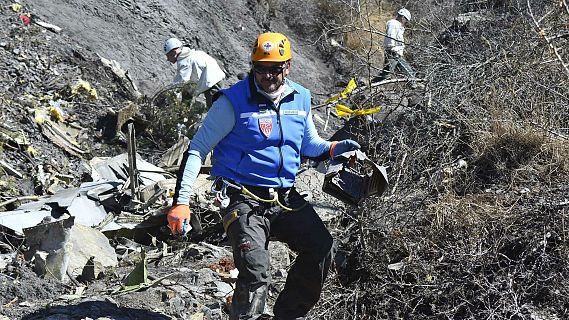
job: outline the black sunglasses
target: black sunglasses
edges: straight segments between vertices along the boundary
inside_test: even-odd
[[[286,64],[278,66],[263,66],[259,64],[253,64],[253,69],[256,73],[261,74],[266,74],[277,75],[283,72],[286,67]]]

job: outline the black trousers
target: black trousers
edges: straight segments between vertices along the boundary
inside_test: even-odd
[[[206,102],[206,107],[208,111],[211,107],[213,102],[213,97],[222,87],[217,83],[207,90],[203,92]],[[189,83],[182,87],[181,94],[182,92],[182,102],[189,104],[193,101],[195,92],[193,88],[193,84]]]
[[[291,208],[303,208],[297,211],[288,211],[275,204],[260,202],[240,193],[232,194],[230,204],[225,211],[224,221],[229,223],[226,227],[227,234],[232,246],[234,259],[239,274],[233,299],[230,319],[257,319],[264,311],[268,287],[271,280],[269,253],[268,249],[269,239],[282,241],[299,254],[289,270],[284,289],[277,298],[274,308],[275,318],[281,320],[298,319],[304,317],[313,306],[317,303],[335,251],[333,238],[313,208],[295,189],[289,190],[281,190],[280,195],[281,203]],[[269,193],[263,194],[262,190],[255,190],[256,195],[264,199],[269,199]]]
[[[202,93],[204,94],[206,101],[206,106],[208,110],[211,108],[213,101],[213,97],[221,88],[219,84],[220,83],[217,83],[207,90]]]

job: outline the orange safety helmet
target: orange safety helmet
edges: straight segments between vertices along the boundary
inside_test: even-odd
[[[287,37],[280,33],[275,33],[267,32],[259,35],[254,44],[251,56],[252,62],[284,62],[289,60],[292,58],[292,54],[290,46],[290,42]]]

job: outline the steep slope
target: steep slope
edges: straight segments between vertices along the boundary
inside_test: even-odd
[[[251,44],[259,33],[265,31],[278,31],[288,35],[293,45],[294,57],[294,69],[291,77],[315,92],[324,92],[332,82],[333,71],[322,61],[316,47],[305,43],[306,39],[299,36],[286,25],[287,15],[278,11],[278,0],[269,2],[252,0],[223,1],[143,0],[99,1],[39,0],[29,4],[32,11],[46,20],[63,28],[62,32],[70,37],[70,46],[81,46],[104,57],[118,61],[130,74],[143,93],[150,94],[161,86],[170,83],[175,70],[165,59],[162,48],[164,40],[173,36],[178,37],[191,47],[205,51],[222,62],[229,75],[227,85],[237,80],[236,75],[240,72],[247,71]],[[315,19],[318,14],[314,12]]]

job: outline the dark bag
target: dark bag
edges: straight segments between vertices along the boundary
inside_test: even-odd
[[[372,195],[381,195],[387,187],[388,183],[387,175],[385,167],[376,165],[362,152],[358,150],[344,153],[337,156],[328,163],[323,186],[323,191],[348,204],[357,205],[365,198]]]

